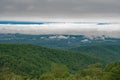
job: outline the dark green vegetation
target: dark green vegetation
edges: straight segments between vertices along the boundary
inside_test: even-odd
[[[85,54],[90,56],[95,57],[102,60],[106,61],[107,63],[110,62],[116,61],[120,61],[120,45],[118,44],[109,44],[105,45],[98,45],[84,46],[79,47],[71,49],[72,50],[84,53]]]
[[[120,62],[115,62],[117,63],[112,63],[108,65],[104,68],[103,69],[102,64],[98,63],[89,65],[85,68],[83,69],[81,69],[75,73],[74,74],[70,72],[68,68],[66,68],[68,67],[64,65],[52,64],[51,67],[50,71],[44,73],[39,77],[35,77],[37,78],[33,77],[27,76],[18,75],[14,73],[10,72],[8,72],[8,68],[4,68],[0,67],[0,80],[120,80]]]
[[[85,46],[81,48],[74,48],[74,50],[79,50],[77,51],[68,51],[56,49],[47,48],[33,45],[27,44],[0,44],[0,80],[120,80],[120,62],[111,63],[111,64],[107,62],[114,61],[119,61],[120,59],[120,50],[119,51],[120,46],[118,45],[114,45],[94,46],[88,47],[90,46]],[[91,53],[97,54],[98,54],[98,56],[92,54]],[[107,65],[105,66],[105,61]],[[102,63],[103,65],[99,64]]]
[[[95,63],[98,62],[102,62],[98,59],[97,59],[84,55],[80,53],[67,51],[62,50],[52,49],[47,48],[38,46],[21,44],[17,45],[13,44],[1,44],[0,47],[0,67],[6,67],[10,68],[10,70],[18,74],[25,75],[29,75],[34,77],[38,77],[40,75],[44,72],[46,72],[50,70],[50,65],[53,63],[63,64],[67,65],[71,72],[75,72],[75,71],[88,65],[89,64]]]

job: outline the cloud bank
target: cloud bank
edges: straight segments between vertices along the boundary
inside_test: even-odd
[[[75,35],[83,35],[90,38],[95,37],[102,36],[104,35],[106,37],[116,38],[120,38],[120,24],[109,24],[105,25],[89,24],[79,24],[70,23],[66,24],[50,24],[34,25],[10,25],[12,24],[4,25],[0,25],[0,33],[13,33],[28,34],[34,34],[38,35],[43,34],[60,34]]]

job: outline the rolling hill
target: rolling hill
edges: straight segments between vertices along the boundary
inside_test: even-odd
[[[84,53],[85,54],[90,56],[95,57],[97,58],[105,61],[108,62],[120,61],[120,45],[118,44],[102,44],[100,45],[96,45],[82,46],[75,48],[70,49],[72,50]]]
[[[52,63],[63,64],[67,66],[70,70],[72,72],[74,72],[88,65],[93,63],[102,62],[102,61],[96,58],[91,57],[83,54],[81,53],[70,51],[61,50],[57,49],[52,49],[39,46],[37,46],[29,44],[0,44],[0,65],[1,69],[3,67],[8,68],[9,71],[21,75],[33,76],[36,77],[41,75],[41,74],[50,70],[50,67]]]

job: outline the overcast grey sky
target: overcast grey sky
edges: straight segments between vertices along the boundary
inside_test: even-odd
[[[110,19],[108,18],[115,19],[120,19],[120,0],[0,0],[0,20],[5,19],[19,19],[23,20],[38,19],[45,19],[43,18],[50,19],[85,19],[97,19],[95,18],[102,19]]]
[[[46,20],[50,21],[54,20],[55,21],[59,20],[60,21],[68,20],[72,20],[72,21],[86,19],[91,21],[91,19],[99,21],[102,20],[110,21],[114,20],[119,22],[120,20],[120,0],[0,0],[0,20],[31,20],[29,21],[37,20],[42,21]],[[88,24],[88,25],[83,24],[85,25],[78,24],[80,25],[68,24],[55,24],[50,25],[46,24],[47,25],[32,26],[34,25],[27,27],[29,26],[9,25],[10,26],[4,25],[0,25],[0,33],[16,33],[35,34],[74,34],[92,36],[100,36],[105,35],[107,36],[120,38],[120,24],[102,25],[92,25]]]

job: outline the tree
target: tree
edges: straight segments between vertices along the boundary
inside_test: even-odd
[[[85,78],[83,79],[88,80],[102,80],[103,76],[105,73],[101,67],[103,66],[99,63],[94,64],[88,65],[88,67],[87,68],[80,71],[75,75],[77,75],[76,78],[81,79]]]
[[[108,80],[120,80],[120,62],[116,62],[114,63],[108,64],[105,69],[105,71],[108,73],[105,75],[105,79]]]
[[[59,65],[54,63],[51,65],[51,73],[57,78],[62,78],[70,76],[69,75],[69,71],[67,67],[68,66],[63,65]]]
[[[69,77],[70,75],[68,68],[64,65],[59,65],[55,63],[53,63],[52,65],[51,63],[51,68],[50,72],[46,73],[43,74],[40,78],[40,80],[47,80],[60,79]]]

